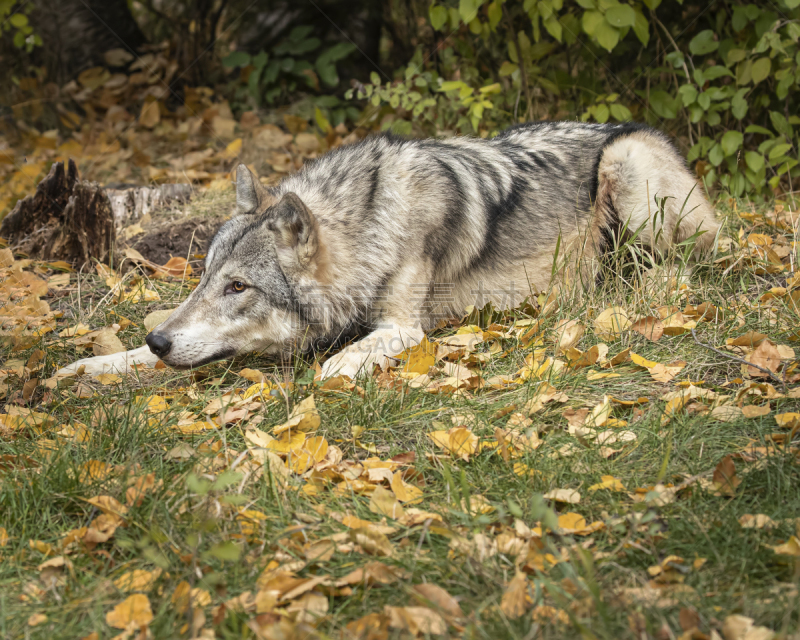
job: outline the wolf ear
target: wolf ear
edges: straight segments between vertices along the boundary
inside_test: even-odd
[[[261,184],[257,178],[243,163],[237,166],[236,175],[236,196],[237,210],[239,214],[248,214],[263,211],[268,207],[275,203],[275,198],[269,190]]]
[[[279,257],[284,266],[291,268],[307,267],[312,260],[317,254],[320,247],[318,224],[315,217],[295,193],[289,192],[284,195],[278,203],[270,208],[267,225],[274,234]]]

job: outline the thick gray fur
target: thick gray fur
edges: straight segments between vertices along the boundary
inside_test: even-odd
[[[284,180],[276,189],[266,189],[242,164],[237,171],[237,214],[219,230],[207,255],[205,272],[197,289],[156,331],[171,347],[161,358],[170,366],[187,368],[248,351],[275,352],[333,345],[344,337],[365,336],[325,362],[322,375],[357,375],[420,340],[440,319],[460,315],[467,305],[517,306],[528,294],[545,291],[551,283],[556,245],[560,246],[559,282],[586,288],[593,287],[598,259],[623,228],[655,251],[664,252],[699,231],[695,252],[711,249],[719,227],[713,211],[679,153],[663,134],[639,124],[600,125],[571,122],[539,122],[515,126],[492,139],[411,140],[378,135],[328,153]]]

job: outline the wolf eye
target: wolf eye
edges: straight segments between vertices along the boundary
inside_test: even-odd
[[[232,291],[236,293],[240,293],[244,291],[246,289],[246,285],[243,283],[239,281],[234,281],[230,286]]]

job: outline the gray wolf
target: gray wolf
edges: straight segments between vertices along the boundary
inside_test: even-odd
[[[588,290],[594,285],[599,259],[618,235],[627,234],[654,252],[665,254],[684,241],[693,240],[695,256],[712,248],[720,228],[712,208],[677,150],[663,134],[642,124],[592,124],[573,122],[539,122],[517,125],[488,140],[469,138],[411,140],[380,135],[331,151],[269,190],[243,165],[238,166],[236,186],[237,214],[220,229],[207,254],[205,271],[199,285],[171,316],[147,336],[147,346],[127,353],[79,361],[69,369],[85,364],[89,373],[125,368],[133,362],[155,363],[159,358],[171,367],[184,369],[254,351],[269,353],[327,347],[352,337],[361,337],[326,361],[322,368],[323,378],[343,373],[354,378],[413,345],[442,318],[461,315],[467,305],[515,307],[533,292],[547,291],[553,277]],[[557,247],[562,261],[553,269]]]

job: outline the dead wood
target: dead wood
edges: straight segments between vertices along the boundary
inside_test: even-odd
[[[66,171],[63,162],[54,163],[48,174],[39,184],[34,195],[23,198],[0,224],[0,236],[4,237],[14,251],[35,259],[50,260],[64,260],[78,267],[95,260],[104,262],[108,260],[116,237],[114,221],[109,199],[99,184],[81,180],[74,162],[69,159]]]

